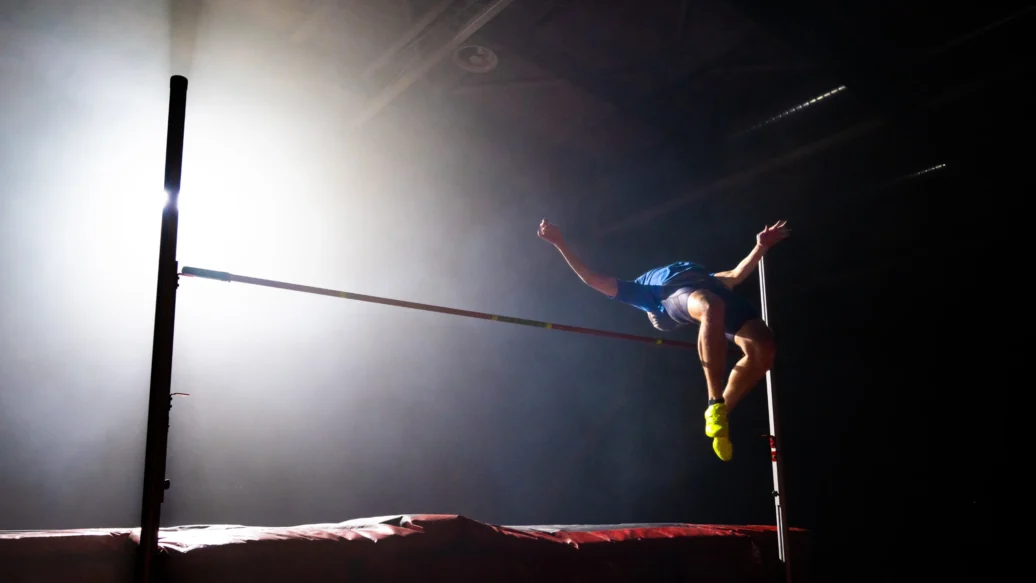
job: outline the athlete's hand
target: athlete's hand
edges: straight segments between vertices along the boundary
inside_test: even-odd
[[[792,234],[791,230],[786,227],[786,221],[781,220],[769,227],[764,227],[763,231],[757,234],[757,243],[765,249],[769,249]]]
[[[559,228],[551,223],[546,219],[542,219],[538,229],[538,236],[543,239],[555,245],[559,245],[565,241]]]

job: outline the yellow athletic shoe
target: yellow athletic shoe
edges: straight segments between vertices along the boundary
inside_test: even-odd
[[[717,403],[709,406],[705,413],[706,426],[705,431],[706,435],[713,438],[713,447],[714,451],[719,458],[724,461],[730,461],[733,456],[733,446],[729,439],[729,430],[727,418],[727,410],[724,403]]]
[[[733,456],[733,445],[729,438],[725,437],[717,437],[713,438],[713,449],[717,456],[723,461],[730,461]]]
[[[722,433],[723,437],[727,435],[727,410],[724,403],[716,403],[709,406],[705,413],[705,417],[706,425],[705,432],[707,436],[712,438],[716,437]]]

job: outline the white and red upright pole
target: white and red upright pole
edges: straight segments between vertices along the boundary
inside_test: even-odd
[[[773,490],[772,494],[775,502],[779,557],[784,567],[786,583],[791,583],[791,573],[788,549],[788,528],[785,516],[786,507],[783,486],[782,458],[780,448],[778,428],[777,405],[773,388],[772,375],[771,371],[767,371],[766,376],[768,409],[769,415],[769,441],[771,456],[773,479]],[[762,319],[769,325],[766,285],[765,258],[760,260],[758,267],[760,286]]]

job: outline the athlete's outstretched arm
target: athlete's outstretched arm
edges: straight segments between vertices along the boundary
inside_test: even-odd
[[[609,297],[614,297],[617,292],[617,280],[613,277],[599,274],[589,269],[569,247],[558,227],[543,219],[539,225],[538,236],[554,245],[564,258],[570,267],[585,284]]]
[[[770,227],[765,227],[757,236],[757,244],[753,249],[734,269],[713,274],[715,278],[729,288],[733,288],[743,282],[754,270],[766,252],[772,247],[790,235],[791,230],[786,227],[786,221],[779,221]]]

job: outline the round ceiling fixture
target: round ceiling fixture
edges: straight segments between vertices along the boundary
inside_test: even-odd
[[[498,56],[490,49],[482,46],[474,45],[467,45],[458,48],[454,53],[453,58],[454,62],[462,69],[471,73],[486,73],[495,69],[498,64]]]

